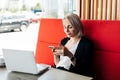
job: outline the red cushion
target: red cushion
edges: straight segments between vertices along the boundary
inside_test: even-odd
[[[84,30],[85,35],[92,40],[95,46],[95,50],[98,50],[96,51],[95,52],[95,57],[94,62],[95,68],[94,68],[97,74],[97,80],[120,80],[120,34],[119,36],[120,32],[120,21],[112,21],[96,20],[83,20]]]
[[[96,49],[111,51],[120,52],[120,21],[106,21],[102,20],[104,21],[100,20],[101,21],[97,20],[83,20],[84,29],[85,35],[92,39],[95,45]]]
[[[40,25],[38,36],[38,40],[36,50],[36,59],[37,63],[44,63],[52,65],[54,65],[53,59],[53,55],[50,48],[47,47],[52,45],[54,46],[58,46],[60,42],[60,40],[66,36],[63,30],[62,20],[60,19],[53,19],[43,18],[42,20],[41,18]]]
[[[38,39],[40,40],[38,41],[44,41],[48,42],[59,43],[62,38],[66,36],[63,29],[62,20],[60,19],[53,19],[49,18],[51,19],[47,18],[42,18],[40,22],[40,27],[39,32],[38,36],[39,35]]]
[[[53,43],[45,42],[38,41],[36,52],[36,59],[37,63],[45,63],[50,65],[54,65],[53,56],[52,50],[49,48],[48,47],[49,45],[53,45],[57,46],[58,44]]]

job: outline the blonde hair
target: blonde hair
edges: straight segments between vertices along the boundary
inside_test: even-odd
[[[78,30],[78,37],[82,37],[83,35],[83,26],[81,21],[78,15],[73,13],[69,14],[68,15],[64,17],[64,19],[68,19],[68,20],[75,29]]]

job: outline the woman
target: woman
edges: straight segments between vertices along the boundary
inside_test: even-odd
[[[65,32],[67,36],[66,38],[62,39],[59,47],[54,47],[52,50],[54,54],[54,60],[56,67],[56,68],[60,69],[65,70],[76,73],[83,75],[90,76],[92,76],[92,68],[91,70],[92,66],[91,64],[92,60],[92,55],[93,51],[91,42],[86,38],[83,35],[83,26],[81,21],[78,15],[74,14],[70,14],[66,16],[63,20],[64,32]]]

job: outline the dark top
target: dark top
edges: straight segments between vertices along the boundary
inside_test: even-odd
[[[89,76],[93,76],[92,65],[93,50],[93,46],[91,41],[84,37],[82,37],[79,43],[74,56],[76,57],[76,63],[75,67],[71,65],[70,70],[72,72],[82,75]],[[64,45],[68,42],[67,41],[71,39],[67,37],[67,38],[62,39],[61,41],[61,45],[65,46]]]

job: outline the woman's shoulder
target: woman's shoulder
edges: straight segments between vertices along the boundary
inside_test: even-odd
[[[86,41],[90,41],[90,39],[85,36],[82,36],[81,40]]]
[[[85,37],[82,37],[80,41],[78,46],[79,46],[80,49],[81,47],[84,48],[88,49],[88,51],[91,50],[92,51],[94,47],[94,45],[91,39],[88,38],[84,36]]]
[[[81,42],[87,44],[92,44],[92,41],[88,38],[85,36],[84,35],[81,39]]]

